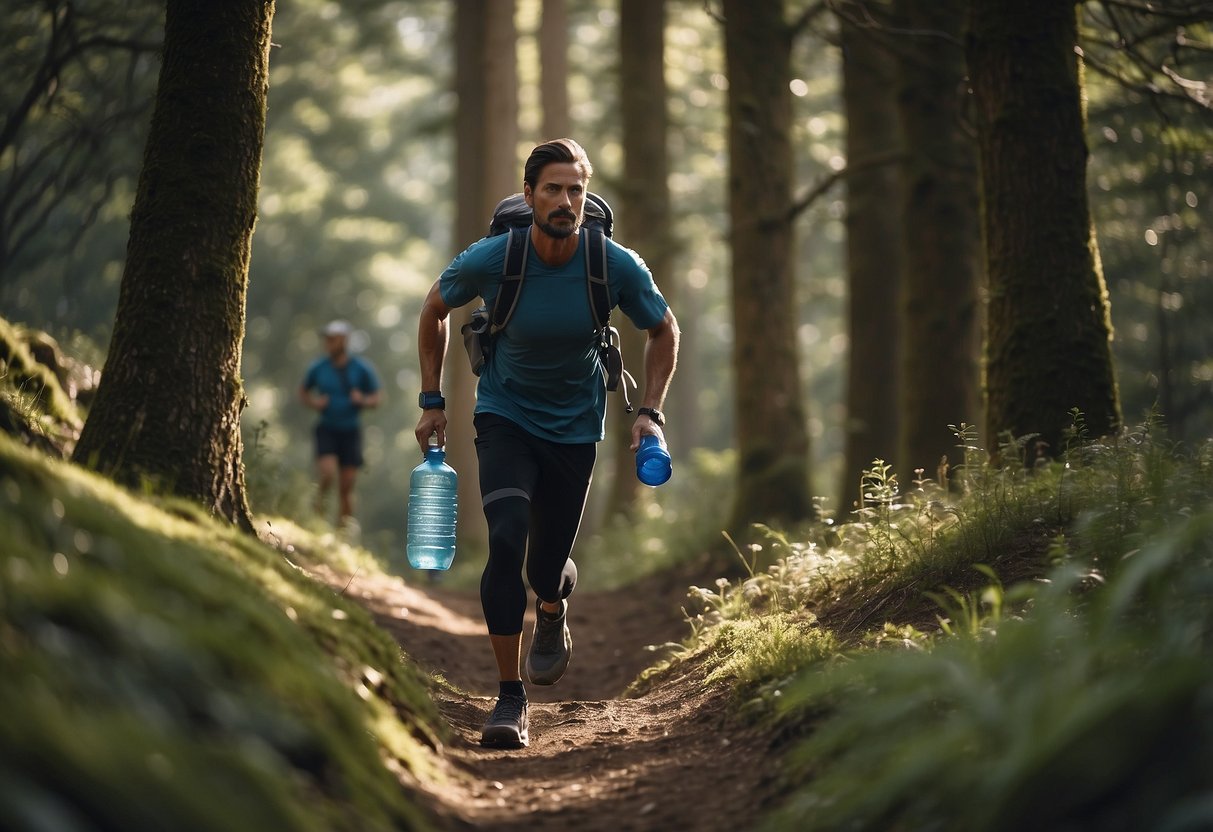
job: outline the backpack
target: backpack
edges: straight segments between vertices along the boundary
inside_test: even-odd
[[[516,308],[525,276],[533,215],[522,194],[516,193],[498,202],[491,219],[488,236],[509,235],[499,289],[491,311],[486,304],[474,309],[470,321],[460,328],[473,373],[479,377],[491,355],[494,337],[506,327]],[[605,240],[613,234],[613,213],[608,203],[596,194],[587,192],[581,233],[586,239],[586,280],[594,327],[598,334],[598,355],[605,377],[607,391],[619,390],[621,380],[625,379],[635,387],[636,382],[623,366],[618,330],[610,324],[609,272]],[[622,388],[627,412],[632,412],[626,384]]]

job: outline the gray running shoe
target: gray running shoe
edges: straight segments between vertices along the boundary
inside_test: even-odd
[[[540,605],[540,601],[536,598],[536,622],[526,662],[526,670],[529,681],[537,685],[553,685],[562,677],[569,663],[571,656],[572,639],[567,623],[568,602],[562,599],[560,613],[554,614],[545,612]]]
[[[524,748],[529,744],[528,721],[528,702],[524,697],[505,694],[500,696],[482,731],[480,742],[482,746],[501,748]]]

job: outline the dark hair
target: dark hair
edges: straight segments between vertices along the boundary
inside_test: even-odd
[[[543,143],[533,149],[525,164],[524,171],[524,182],[532,188],[536,187],[539,176],[546,166],[553,163],[573,163],[578,165],[587,182],[593,174],[593,167],[585,150],[572,138],[562,138]]]

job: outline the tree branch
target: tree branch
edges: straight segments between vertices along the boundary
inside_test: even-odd
[[[0,152],[7,150],[15,141],[18,132],[45,91],[51,79],[57,75],[63,65],[56,56],[63,29],[60,25],[59,15],[51,11],[51,32],[46,54],[20,101],[12,111],[5,113],[4,122],[0,129]]]
[[[827,0],[820,0],[805,9],[797,19],[789,27],[789,34],[793,39],[797,37],[820,15],[830,9],[832,4]]]
[[[962,40],[946,32],[934,29],[918,29],[893,26],[873,15],[862,2],[857,3],[846,0],[827,0],[828,5],[835,15],[861,29],[867,29],[887,35],[901,35],[913,37],[935,38],[960,48],[964,46]],[[857,14],[844,10],[845,6],[858,5],[863,14]]]
[[[1197,105],[1203,111],[1207,113],[1213,113],[1213,109],[1207,99],[1203,100],[1194,97],[1180,86],[1181,92],[1168,91],[1152,81],[1135,82],[1103,64],[1089,53],[1083,52],[1083,59],[1086,66],[1098,74],[1115,82],[1126,89],[1150,97],[1162,97]]]
[[[786,215],[789,221],[793,220],[806,210],[819,198],[825,194],[836,184],[847,177],[888,165],[903,161],[908,157],[903,150],[895,150],[873,155],[849,164],[845,167],[828,175],[809,188],[793,202]]]
[[[1163,8],[1160,4],[1148,2],[1135,2],[1135,0],[1099,0],[1101,5],[1113,6],[1145,15],[1157,17],[1166,17],[1185,22],[1194,22],[1206,20],[1213,15],[1213,3],[1207,2],[1197,2],[1185,7],[1174,9]]]
[[[0,152],[9,148],[16,140],[16,136],[43,95],[49,99],[53,94],[50,90],[52,81],[61,75],[66,66],[95,49],[108,49],[140,54],[159,50],[160,45],[156,43],[98,35],[76,40],[67,26],[60,26],[56,15],[47,49],[47,53],[17,106],[5,116],[3,125],[0,129]],[[71,40],[71,45],[64,49],[60,49],[64,38]]]
[[[1151,95],[1161,95],[1189,102],[1207,111],[1212,107],[1206,82],[1185,78],[1163,60],[1151,59],[1139,49],[1141,45],[1164,34],[1170,34],[1174,39],[1174,23],[1169,23],[1144,33],[1130,33],[1120,14],[1126,6],[1126,0],[1098,0],[1105,18],[1103,22],[1111,29],[1116,39],[1115,43],[1104,44],[1107,48],[1124,55],[1128,61],[1140,74],[1140,81],[1136,82],[1105,66],[1084,51],[1080,52],[1087,64],[1101,74],[1111,78],[1127,88]],[[1157,75],[1165,76],[1179,92],[1168,92]],[[1142,8],[1132,2],[1130,14],[1140,14]],[[1205,4],[1212,12],[1213,4]]]

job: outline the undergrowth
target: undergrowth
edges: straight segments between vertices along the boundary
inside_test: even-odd
[[[786,734],[802,736],[787,775],[791,799],[766,825],[774,830],[1191,830],[1213,828],[1213,443],[1192,451],[1167,442],[1154,422],[1101,441],[1085,436],[1077,413],[1069,447],[1058,461],[1029,459],[1030,439],[1003,442],[992,464],[970,427],[955,428],[965,461],[942,482],[918,476],[904,491],[879,459],[867,474],[862,505],[850,524],[822,524],[796,540],[776,529],[760,528],[761,542],[736,550],[747,577],[692,590],[687,608],[692,635],[649,675],[698,656],[713,679],[730,681],[743,708],[779,719]]]
[[[299,523],[310,523],[316,531],[324,527],[323,517],[315,512],[315,487],[309,478],[309,474],[287,459],[281,447],[275,447],[268,422],[264,421],[245,429],[244,444],[245,483],[250,504],[258,515],[285,517]]]
[[[47,450],[54,448],[78,431],[82,422],[72,401],[64,391],[53,371],[35,359],[21,336],[21,331],[0,316],[0,430],[35,440]]]

